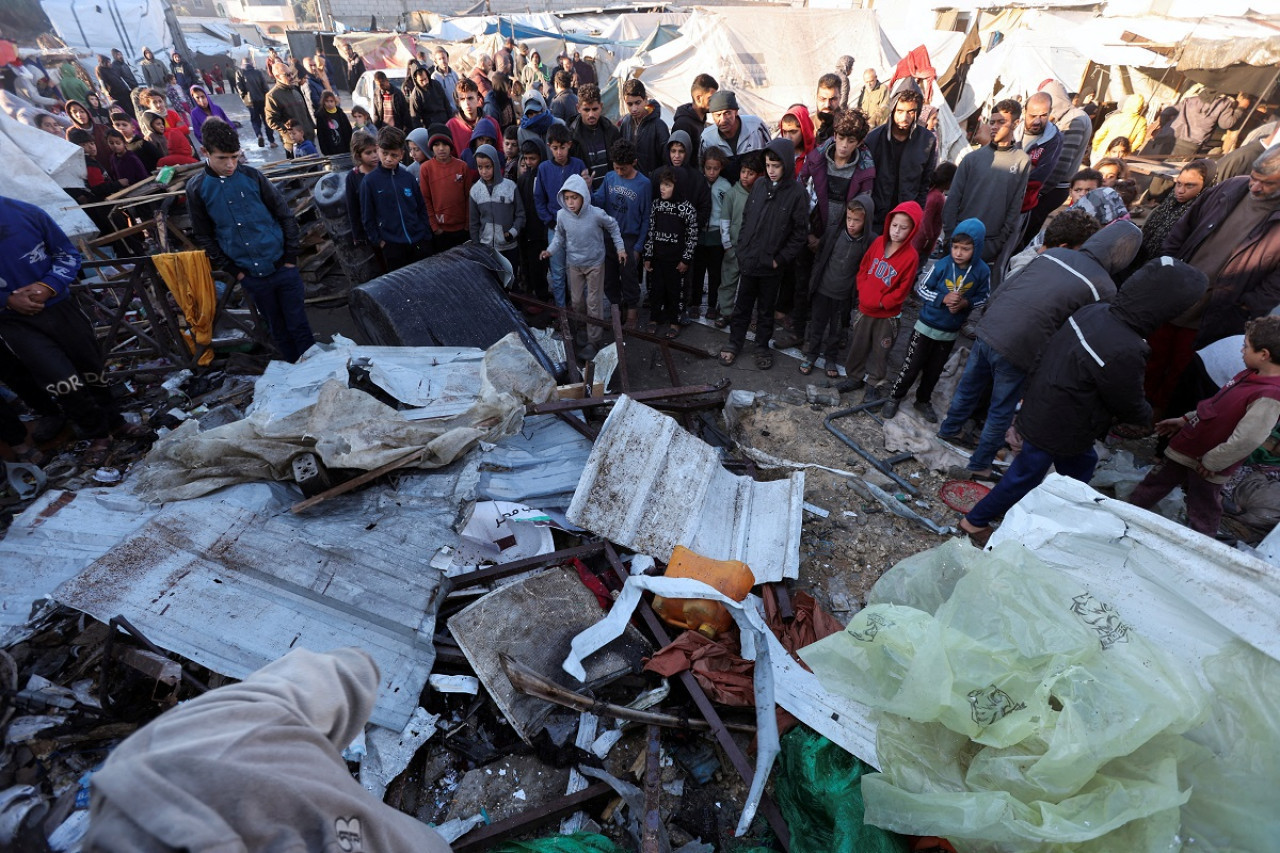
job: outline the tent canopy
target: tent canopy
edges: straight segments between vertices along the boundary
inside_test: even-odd
[[[136,68],[141,59],[143,47],[149,47],[158,55],[174,44],[165,19],[163,0],[98,0],[92,3],[74,0],[41,0],[41,5],[58,35],[68,46],[100,55],[110,56],[111,49],[118,48],[124,53],[126,60]]]
[[[818,77],[834,70],[837,58],[846,54],[856,57],[859,65],[890,69],[900,58],[882,31],[874,11],[762,7],[717,7],[697,10],[681,29],[681,37],[641,55],[641,77],[648,91],[670,113],[675,107],[688,101],[691,82],[699,73],[710,73],[722,89],[735,92],[742,111],[775,123],[792,103],[813,104]],[[630,68],[621,65],[617,75],[630,74]]]

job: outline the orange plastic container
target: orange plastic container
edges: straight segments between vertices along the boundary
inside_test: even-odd
[[[704,582],[733,600],[742,601],[755,584],[755,578],[749,567],[740,561],[710,559],[681,546],[676,546],[668,563],[665,577],[690,578]],[[662,619],[673,626],[696,631],[712,639],[732,626],[734,621],[727,609],[718,602],[698,599],[669,599],[655,595],[652,607]]]

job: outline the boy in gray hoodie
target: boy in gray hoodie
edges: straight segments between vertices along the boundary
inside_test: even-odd
[[[572,308],[576,311],[603,320],[603,269],[606,251],[601,232],[607,232],[614,245],[619,265],[626,265],[628,258],[624,242],[616,221],[600,208],[592,206],[586,181],[578,174],[569,175],[558,195],[561,210],[557,211],[554,235],[548,248],[539,257],[546,260],[559,251],[565,251],[567,280]],[[591,324],[587,330],[588,346],[578,352],[583,360],[593,357],[602,335],[601,327]]]

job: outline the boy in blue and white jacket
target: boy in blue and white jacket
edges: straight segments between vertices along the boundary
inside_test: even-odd
[[[628,262],[621,266],[610,256],[606,255],[605,292],[611,304],[617,304],[623,313],[624,325],[630,328],[635,326],[641,299],[640,279],[641,255],[648,233],[652,191],[648,178],[637,170],[638,155],[635,146],[627,140],[617,139],[609,149],[613,165],[591,197],[593,204],[608,213],[617,222],[627,248]]]
[[[480,178],[471,187],[469,195],[470,202],[469,225],[471,242],[492,247],[505,257],[512,266],[513,283],[519,267],[518,237],[525,224],[525,211],[519,190],[515,182],[502,176],[502,159],[493,145],[481,144],[474,153],[474,161]]]
[[[366,175],[360,186],[360,203],[363,228],[370,243],[380,249],[386,271],[390,272],[431,255],[431,231],[427,212],[418,181],[402,164],[406,141],[404,132],[394,127],[383,127],[378,133],[379,166]]]
[[[601,209],[592,205],[586,181],[578,173],[568,177],[558,195],[560,209],[556,217],[554,234],[548,249],[541,254],[543,260],[561,252],[565,258],[567,278],[572,306],[575,311],[603,320],[603,270],[606,253],[602,231],[611,238],[619,264],[627,264],[627,253],[617,222]],[[602,328],[593,324],[586,329],[590,347],[578,352],[583,359],[592,358],[602,335]]]
[[[917,284],[916,291],[923,303],[909,343],[903,365],[889,392],[889,398],[881,412],[881,417],[892,418],[896,413],[900,403],[919,376],[919,382],[914,407],[926,421],[937,424],[938,418],[930,399],[961,329],[972,310],[985,304],[990,290],[990,271],[982,256],[985,240],[985,226],[980,219],[970,218],[961,222],[951,236],[949,256],[938,261],[927,279]]]

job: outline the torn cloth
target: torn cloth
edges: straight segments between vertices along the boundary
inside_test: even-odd
[[[189,329],[181,332],[190,350],[197,355],[199,366],[207,366],[213,361],[212,334],[217,302],[217,296],[209,260],[204,250],[178,253],[152,255],[157,270],[185,316]]]

